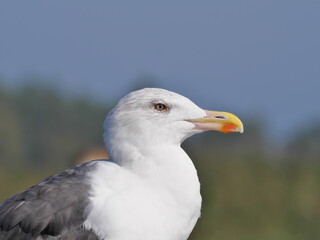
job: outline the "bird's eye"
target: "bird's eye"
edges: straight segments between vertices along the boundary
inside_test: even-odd
[[[163,112],[168,110],[168,108],[165,104],[159,103],[155,104],[154,105],[154,109],[158,111]]]

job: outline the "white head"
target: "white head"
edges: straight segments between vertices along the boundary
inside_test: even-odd
[[[179,145],[187,138],[197,133],[209,130],[214,130],[226,132],[243,132],[243,126],[240,120],[232,114],[224,112],[215,112],[203,110],[187,98],[176,93],[162,89],[154,88],[147,88],[132,92],[120,100],[114,109],[108,114],[104,124],[105,131],[104,136],[104,140],[111,157],[113,157],[119,143],[131,145],[140,148],[145,148],[149,146],[174,144]]]

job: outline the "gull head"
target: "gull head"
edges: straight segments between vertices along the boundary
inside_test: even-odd
[[[113,150],[120,144],[125,144],[143,148],[150,146],[174,144],[179,145],[187,138],[197,133],[210,130],[220,131],[225,133],[234,132],[243,132],[243,125],[239,118],[231,113],[205,110],[199,107],[186,97],[173,92],[157,88],[145,88],[130,93],[121,99],[112,111],[108,114],[104,124],[105,133],[104,134],[104,141],[111,155]]]

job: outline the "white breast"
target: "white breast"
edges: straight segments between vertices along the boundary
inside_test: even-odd
[[[158,240],[186,240],[191,232],[196,222],[200,215],[201,199],[200,192],[200,186],[196,172],[192,162],[180,147],[175,149],[167,150],[167,154],[161,154],[161,159],[153,159],[153,165],[145,159],[140,163],[148,163],[148,166],[136,166],[132,168],[121,167],[113,163],[105,162],[99,162],[98,168],[92,174],[92,186],[90,211],[84,226],[89,229],[91,229],[103,239],[112,240],[139,240],[143,239]],[[174,156],[174,160],[166,158],[166,155]],[[159,154],[152,153],[153,156],[159,156]]]

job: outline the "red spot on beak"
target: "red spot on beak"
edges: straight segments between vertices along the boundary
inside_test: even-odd
[[[224,123],[226,124],[223,124],[223,126],[221,130],[221,132],[228,133],[235,132],[237,130],[237,126],[233,124],[228,123]]]

